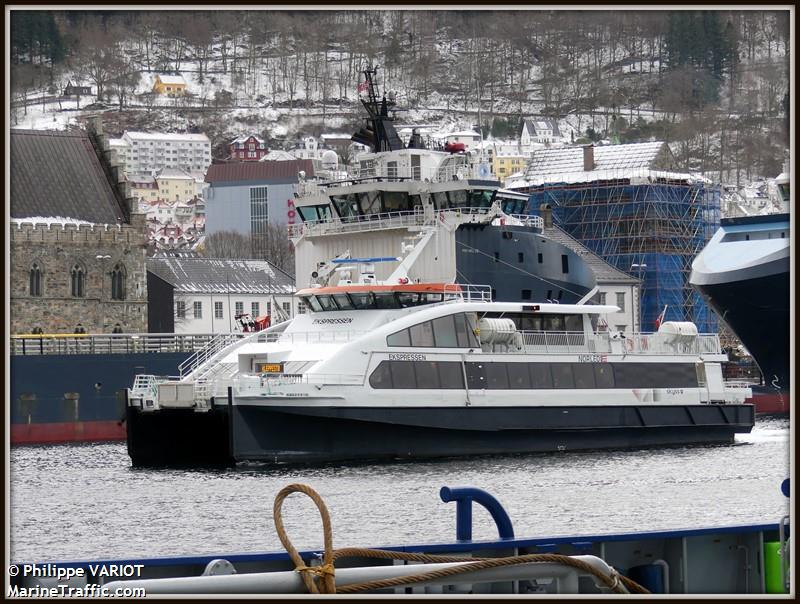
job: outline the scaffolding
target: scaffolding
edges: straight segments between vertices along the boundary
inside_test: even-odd
[[[700,296],[689,283],[692,262],[720,225],[720,191],[718,186],[686,180],[650,177],[632,182],[627,178],[594,182],[546,184],[532,187],[530,191],[530,211],[537,214],[543,203],[552,208],[553,222],[618,269],[642,281],[641,331],[653,331],[658,315],[667,307],[665,320],[694,322],[702,333],[717,332],[717,320]]]

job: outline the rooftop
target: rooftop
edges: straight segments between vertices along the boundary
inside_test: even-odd
[[[293,278],[265,260],[242,260],[175,257],[171,258],[147,258],[147,270],[174,286],[175,290],[183,293],[279,294],[285,295],[294,293],[295,287]]]
[[[17,218],[56,216],[99,224],[118,224],[124,215],[111,184],[107,178],[99,159],[87,134],[81,131],[73,132],[11,129],[10,137],[10,217]]]
[[[305,171],[307,177],[314,177],[313,161],[306,159],[302,160],[281,161],[236,162],[213,164],[209,167],[205,181],[211,183],[219,182],[246,181],[252,180],[257,181],[297,179],[299,171]]]
[[[171,75],[157,74],[157,76],[162,83],[167,84],[186,85],[185,79],[180,75]]]
[[[187,141],[210,143],[209,139],[205,134],[191,133],[158,133],[131,131],[125,131],[122,137],[126,136],[132,140],[147,140],[180,141],[189,142]]]

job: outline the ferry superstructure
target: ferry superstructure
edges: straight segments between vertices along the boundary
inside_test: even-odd
[[[665,322],[656,333],[626,338],[617,333],[594,331],[598,317],[617,308],[612,306],[491,302],[489,288],[451,284],[380,284],[369,274],[357,283],[303,289],[298,294],[310,311],[235,343],[199,363],[180,381],[162,381],[142,376],[128,394],[128,447],[135,465],[230,463],[245,461],[317,463],[344,460],[416,458],[733,441],[734,434],[753,427],[753,406],[743,402],[751,390],[727,385],[722,379],[723,354],[716,334],[698,334],[693,324]]]

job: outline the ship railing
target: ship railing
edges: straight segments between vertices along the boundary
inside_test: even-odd
[[[421,208],[411,211],[401,211],[352,216],[339,219],[309,221],[288,225],[288,237],[297,238],[304,235],[309,236],[315,235],[358,232],[390,229],[423,225],[425,221],[423,210]]]
[[[363,386],[366,376],[362,374],[328,374],[318,373],[296,374],[286,374],[266,373],[259,375],[240,375],[232,379],[232,385],[240,395],[252,392],[261,392],[268,391],[272,387],[292,385],[334,385]]]
[[[112,354],[166,352],[195,352],[205,347],[216,336],[212,334],[167,334],[152,333],[148,334],[77,334],[11,335],[10,340],[11,355],[82,354]]]
[[[544,229],[544,223],[543,219],[539,216],[526,215],[516,214],[507,214],[507,216],[515,220],[519,221],[522,225],[539,229]]]
[[[286,332],[275,334],[264,334],[254,340],[260,343],[305,344],[344,343],[349,342],[370,332],[361,330],[343,330],[341,331],[330,331]]]
[[[253,334],[241,333],[227,333],[225,334],[219,334],[209,341],[209,343],[178,365],[179,373],[182,378],[187,376],[222,350],[226,348],[231,344]]]
[[[675,336],[671,334],[657,333],[637,333],[623,338],[623,349],[627,352],[641,354],[688,354],[692,355],[703,354],[720,354],[722,350],[718,334],[699,334],[695,336]]]
[[[157,399],[157,387],[160,382],[165,380],[161,380],[155,375],[140,374],[135,376],[134,383],[131,389],[131,394],[137,397],[145,398],[149,395],[153,401]]]
[[[465,302],[492,302],[492,288],[488,285],[479,285],[454,283],[452,284],[444,284],[443,291],[446,294],[445,299],[451,298],[456,296],[461,298]]]
[[[595,341],[591,338],[587,340],[586,335],[582,332],[559,332],[537,331],[520,331],[524,353],[549,353],[553,352],[566,353],[580,352],[607,353],[611,351],[610,345],[602,340]]]

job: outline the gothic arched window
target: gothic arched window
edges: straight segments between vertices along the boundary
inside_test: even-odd
[[[79,264],[75,264],[71,270],[71,295],[74,297],[85,297],[85,271]]]
[[[125,269],[121,264],[117,264],[112,271],[111,276],[111,300],[125,300],[125,281],[126,280]]]
[[[42,296],[42,271],[38,263],[34,263],[30,268],[29,291],[30,295],[39,297]]]

